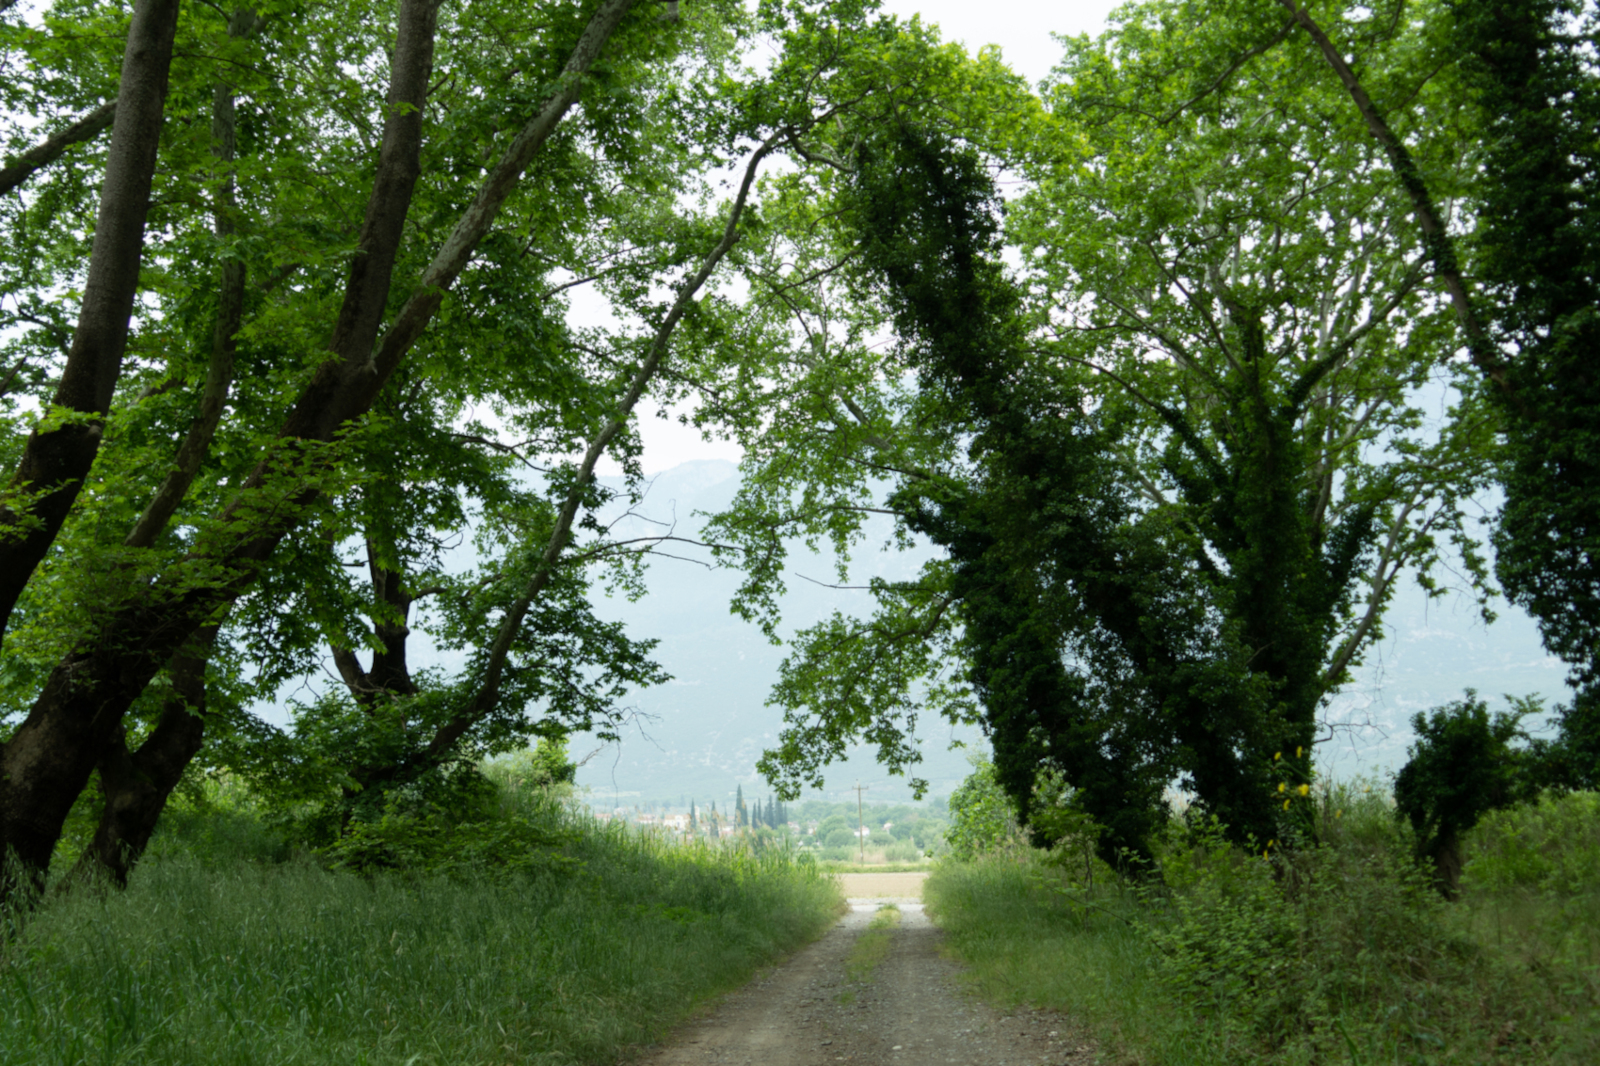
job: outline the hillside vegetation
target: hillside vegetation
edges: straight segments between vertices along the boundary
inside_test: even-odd
[[[710,996],[743,982],[756,967],[818,935],[833,920],[841,901],[832,880],[779,852],[677,846],[618,827],[601,827],[563,806],[557,793],[498,774],[496,808],[465,822],[396,812],[364,835],[365,851],[323,850],[320,862],[267,822],[245,797],[211,791],[209,801],[172,808],[126,892],[81,886],[54,892],[6,947],[0,963],[0,1060],[10,1064],[422,1064],[610,1062],[628,1046],[651,1040]]]
[[[1003,1002],[1052,1007],[1080,1017],[1105,1044],[1111,1061],[1168,1066],[1247,1063],[1591,1063],[1600,1060],[1600,795],[1583,791],[1491,813],[1466,835],[1462,891],[1453,903],[1438,892],[1431,870],[1415,861],[1415,842],[1382,788],[1337,786],[1313,794],[1316,843],[1291,853],[1253,854],[1227,842],[1212,822],[1172,820],[1153,847],[1160,877],[1118,877],[1073,836],[1042,852],[1015,840],[939,866],[924,887],[931,910],[984,993]]]

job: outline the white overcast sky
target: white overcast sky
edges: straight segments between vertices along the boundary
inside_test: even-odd
[[[944,40],[960,41],[971,54],[990,44],[999,46],[1006,62],[1035,85],[1046,76],[1059,57],[1061,48],[1051,35],[1097,34],[1105,27],[1107,14],[1121,3],[1108,0],[1073,0],[1051,3],[994,0],[985,4],[950,0],[884,0],[883,11],[905,18],[920,14],[924,23],[939,26]],[[740,460],[740,449],[727,441],[703,441],[696,429],[680,424],[675,417],[660,418],[656,407],[641,404],[639,426],[644,446],[643,464],[646,474],[654,474],[687,461],[709,459]],[[618,473],[620,469],[608,458],[601,463],[601,473]]]

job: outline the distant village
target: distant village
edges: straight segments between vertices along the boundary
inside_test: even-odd
[[[691,798],[677,805],[615,803],[607,808],[596,802],[591,805],[593,817],[601,823],[624,822],[630,825],[688,840],[781,839],[796,847],[817,852],[824,859],[866,858],[870,862],[912,862],[936,853],[942,845],[947,815],[942,805],[868,804],[811,800],[792,805],[772,797],[747,801],[740,785],[731,801],[702,803]]]

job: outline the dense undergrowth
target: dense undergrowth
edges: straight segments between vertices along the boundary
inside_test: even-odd
[[[8,1064],[281,1064],[559,1063],[613,1061],[626,1046],[652,1039],[710,995],[740,983],[759,965],[819,934],[838,912],[838,889],[814,866],[781,853],[687,847],[587,820],[546,790],[523,788],[501,776],[497,816],[452,825],[393,810],[340,847],[311,856],[242,802],[216,802],[172,810],[126,892],[78,887],[51,895],[18,935],[0,949],[0,1060]]]
[[[1160,877],[1124,880],[1069,840],[1047,855],[1019,845],[938,867],[924,888],[931,910],[984,993],[999,1000],[1063,1009],[1086,1021],[1114,1061],[1151,1064],[1470,1063],[1587,1064],[1600,1061],[1600,794],[1576,793],[1488,815],[1466,839],[1466,874],[1459,899],[1446,903],[1414,858],[1414,845],[1383,792],[1336,786],[1318,798],[1315,845],[1266,858],[1225,844],[1214,827],[1174,825],[1159,846]]]

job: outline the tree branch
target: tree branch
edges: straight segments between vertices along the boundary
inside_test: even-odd
[[[53,162],[74,145],[91,140],[113,124],[117,108],[117,100],[107,101],[63,129],[17,157],[0,171],[0,195],[10,192],[33,174]]]
[[[1526,415],[1528,409],[1509,378],[1509,369],[1478,320],[1467,282],[1459,268],[1452,239],[1434,205],[1431,194],[1407,148],[1390,127],[1336,46],[1298,0],[1279,0],[1306,31],[1353,100],[1368,129],[1383,148],[1412,206],[1413,214],[1422,233],[1424,247],[1436,275],[1444,283],[1456,317],[1466,337],[1469,359],[1488,377],[1498,393]]]

